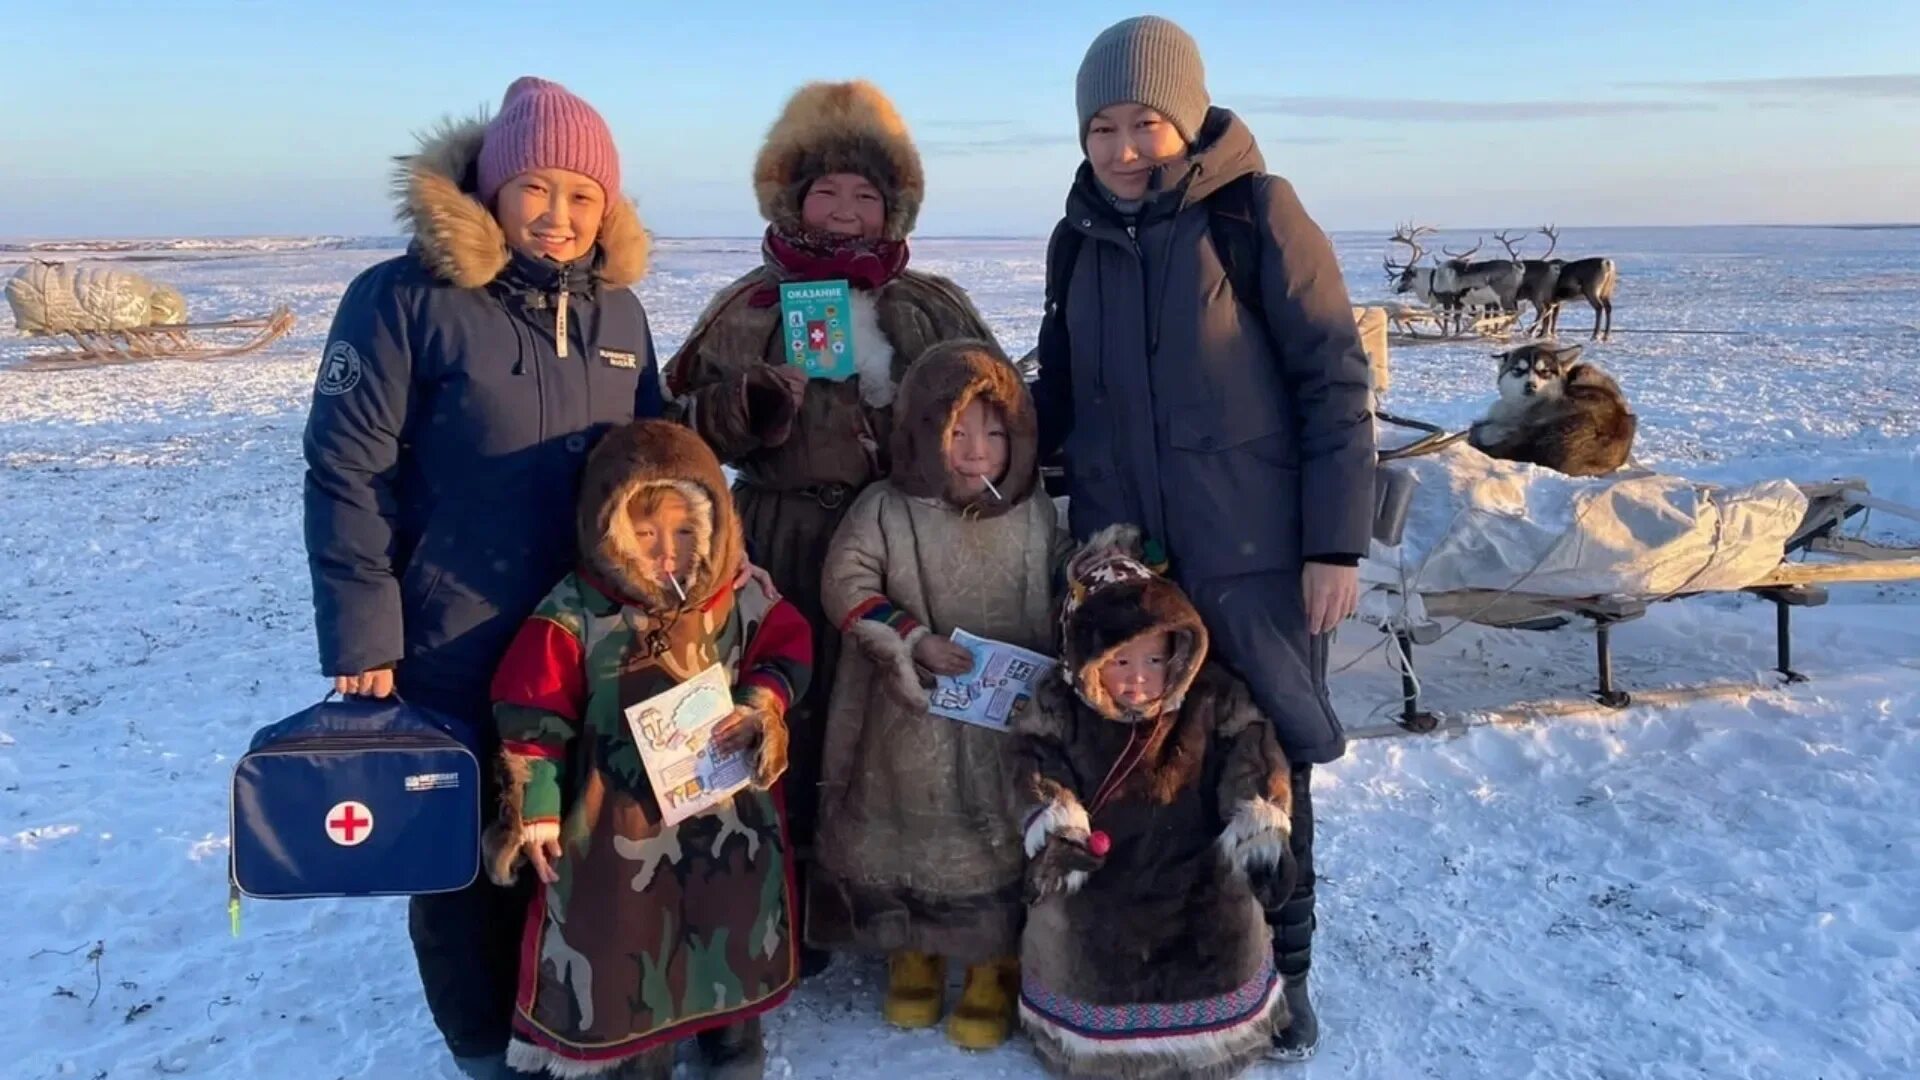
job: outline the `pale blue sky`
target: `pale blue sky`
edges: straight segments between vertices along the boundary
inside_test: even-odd
[[[747,179],[762,134],[788,92],[808,78],[870,77],[891,93],[914,129],[930,173],[922,234],[1038,235],[1052,225],[1077,159],[1072,79],[1087,42],[1111,20],[1152,9],[1178,20],[1200,40],[1215,102],[1242,111],[1260,138],[1271,171],[1292,177],[1311,211],[1329,228],[1374,227],[1406,217],[1452,225],[1920,221],[1920,1],[1720,2],[1597,0],[1588,4],[1301,3],[1289,0],[1160,6],[1036,0],[937,4],[483,2],[179,3],[1,3],[0,236],[389,233],[388,160],[438,116],[490,107],[513,76],[536,73],[568,84],[606,115],[621,149],[627,188],[663,235],[745,235],[759,230]]]

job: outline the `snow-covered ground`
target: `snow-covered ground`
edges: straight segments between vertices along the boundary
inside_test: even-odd
[[[0,373],[0,888],[7,930],[0,948],[0,1072],[9,1077],[366,1077],[447,1075],[414,979],[399,901],[250,903],[241,939],[228,937],[225,907],[227,773],[252,730],[318,697],[298,512],[300,424],[333,305],[354,272],[389,253],[376,242],[327,237],[318,241],[162,242],[103,251],[184,287],[196,321],[290,304],[298,329],[262,356],[204,365],[168,363],[62,374]],[[1798,618],[1796,664],[1815,681],[1667,710],[1641,709],[1429,738],[1366,741],[1316,778],[1323,887],[1316,982],[1327,1038],[1301,1077],[1893,1077],[1914,1075],[1920,1038],[1920,589],[1855,585]],[[1567,230],[1560,252],[1611,254],[1622,266],[1617,328],[1754,331],[1744,336],[1623,334],[1593,354],[1618,374],[1641,418],[1640,461],[1705,479],[1866,477],[1883,496],[1920,504],[1920,232],[1792,229]],[[965,1057],[934,1033],[896,1034],[877,1020],[877,965],[844,962],[772,1019],[774,1074],[801,1077],[1039,1076],[1024,1046]],[[1629,688],[1756,678],[1771,664],[1771,609],[1751,600],[1718,598],[1664,606],[1616,631],[1618,675]],[[1467,629],[1420,654],[1430,703],[1457,712],[1529,698],[1578,696],[1590,686],[1592,637]],[[1017,355],[1034,337],[1043,267],[1039,241],[924,241],[915,263],[957,277]],[[665,356],[711,293],[756,258],[754,241],[666,241],[642,290]],[[1389,407],[1454,427],[1474,417],[1494,391],[1484,348],[1397,349]],[[1353,627],[1339,646],[1335,699],[1352,722],[1386,715],[1399,689],[1370,633]],[[1379,237],[1336,237],[1356,296],[1380,295]],[[0,274],[30,256],[22,245],[0,245]],[[1887,520],[1884,536],[1920,540],[1920,527]],[[0,335],[0,368],[28,348]],[[1562,327],[1584,330],[1585,310],[1570,310]]]

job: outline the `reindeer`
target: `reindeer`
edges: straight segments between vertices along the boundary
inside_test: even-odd
[[[1449,323],[1456,314],[1459,302],[1459,291],[1453,282],[1451,270],[1444,266],[1422,268],[1417,264],[1426,254],[1420,243],[1420,238],[1437,232],[1435,228],[1408,223],[1397,226],[1389,244],[1406,246],[1411,253],[1404,264],[1394,264],[1390,252],[1383,256],[1383,269],[1396,294],[1411,294],[1440,314],[1443,332],[1447,331]]]
[[[1538,259],[1523,259],[1518,249],[1526,238],[1525,234],[1510,238],[1505,230],[1495,235],[1512,259],[1522,266],[1522,282],[1516,294],[1516,312],[1520,303],[1531,304],[1534,314],[1533,322],[1526,332],[1528,336],[1544,337],[1550,324],[1550,315],[1558,315],[1553,296],[1563,261],[1550,259],[1553,247],[1557,245],[1557,233],[1550,224],[1542,229],[1552,242],[1546,255]]]
[[[1459,271],[1465,266],[1457,259],[1429,267],[1419,267],[1418,262],[1427,255],[1420,243],[1420,238],[1434,234],[1437,230],[1430,226],[1419,226],[1409,223],[1397,227],[1390,243],[1406,246],[1411,253],[1405,264],[1394,264],[1390,254],[1383,257],[1383,267],[1396,294],[1411,294],[1436,312],[1443,334],[1457,333],[1464,325],[1463,299],[1470,285],[1459,280]]]
[[[1452,268],[1455,281],[1462,286],[1461,304],[1464,309],[1495,309],[1502,313],[1517,315],[1517,295],[1522,285],[1523,269],[1517,261],[1495,260],[1467,261],[1485,245],[1482,237],[1473,247],[1463,252],[1454,252],[1443,246],[1442,252],[1450,257],[1447,265]]]
[[[1591,340],[1610,340],[1613,293],[1617,283],[1617,269],[1613,260],[1606,258],[1588,258],[1576,260],[1559,260],[1550,258],[1557,245],[1557,228],[1548,223],[1535,231],[1549,239],[1549,249],[1539,260],[1523,260],[1524,271],[1519,298],[1533,304],[1537,316],[1529,332],[1536,336],[1556,335],[1560,307],[1565,301],[1578,297],[1585,298],[1595,313]],[[1517,242],[1510,243],[1500,234],[1511,255],[1517,252]]]

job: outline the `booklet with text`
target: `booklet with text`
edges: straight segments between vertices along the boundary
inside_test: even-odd
[[[940,716],[1001,731],[1010,731],[1014,721],[1029,704],[1038,685],[1056,665],[1056,660],[1022,648],[974,635],[956,628],[950,638],[973,655],[974,665],[970,671],[960,676],[938,676],[930,694],[931,712]]]
[[[810,378],[843,381],[856,373],[851,326],[851,288],[846,280],[784,283],[779,288],[782,324],[784,328],[788,361],[804,368]]]
[[[712,744],[712,732],[735,708],[726,667],[716,664],[674,688],[625,709],[625,714],[666,824],[674,825],[723,803],[750,782],[751,768],[747,753],[720,754]]]

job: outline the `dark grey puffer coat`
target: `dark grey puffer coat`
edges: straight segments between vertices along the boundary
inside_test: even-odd
[[[1044,452],[1065,444],[1072,535],[1080,541],[1112,523],[1139,523],[1167,548],[1173,574],[1206,619],[1217,654],[1246,679],[1293,762],[1327,763],[1344,753],[1344,736],[1311,663],[1300,582],[1303,560],[1348,561],[1367,552],[1375,455],[1366,360],[1333,250],[1285,180],[1267,175],[1251,131],[1228,110],[1211,109],[1185,168],[1169,168],[1160,193],[1132,217],[1117,211],[1084,164],[1067,201],[1067,222],[1085,235],[1059,314],[1067,327],[1065,356],[1042,353],[1036,396]],[[1265,327],[1231,289],[1209,228],[1208,200],[1230,182],[1252,174]]]

